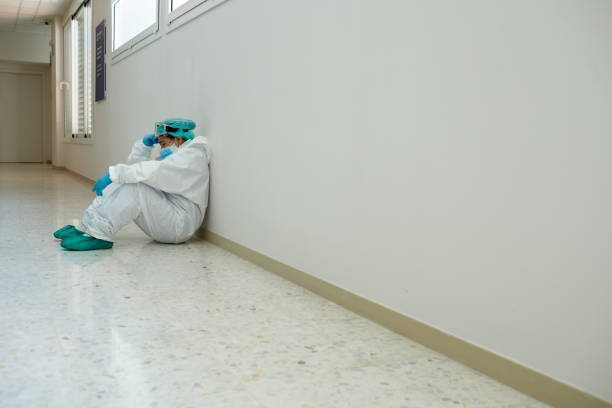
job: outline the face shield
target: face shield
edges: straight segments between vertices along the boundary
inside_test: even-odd
[[[170,134],[171,136],[175,136],[172,134],[181,131],[177,128],[169,126],[164,123],[160,122],[156,122],[158,123],[155,123],[155,127],[154,134],[156,138],[160,136],[166,135]]]

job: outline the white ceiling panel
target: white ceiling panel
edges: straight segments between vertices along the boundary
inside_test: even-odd
[[[49,26],[44,24],[45,21],[50,21],[55,15],[64,15],[72,0],[0,0],[0,31],[10,31],[45,32],[49,30]]]
[[[38,8],[37,7],[33,7],[33,8],[23,6],[19,11],[19,15],[22,17],[33,17],[37,15]]]
[[[63,11],[61,4],[47,3],[42,3],[40,4],[39,11],[40,14],[43,14],[47,12],[54,12]]]

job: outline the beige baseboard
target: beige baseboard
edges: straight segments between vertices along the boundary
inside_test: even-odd
[[[88,184],[95,183],[95,180],[90,179],[65,167],[61,166],[57,166],[53,165],[52,167],[56,170],[66,171],[67,172],[75,176],[82,181],[88,183]]]
[[[350,310],[383,326],[468,366],[492,378],[538,400],[559,408],[611,408],[612,404],[591,395],[557,380],[453,336],[352,293],[252,250],[210,231],[201,229],[198,234],[203,238],[239,256]]]

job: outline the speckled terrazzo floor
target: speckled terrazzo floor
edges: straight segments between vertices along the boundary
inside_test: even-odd
[[[120,232],[113,250],[86,252],[64,252],[50,232],[68,223],[75,223],[93,198],[90,185],[71,174],[40,165],[0,165],[0,407],[111,407],[115,408],[168,407],[452,407],[543,407],[547,406],[356,315],[235,256],[207,242],[195,238],[184,245],[162,245],[152,242],[133,224]]]

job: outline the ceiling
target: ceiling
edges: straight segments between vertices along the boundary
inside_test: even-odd
[[[72,1],[70,0],[0,0],[0,31],[12,31],[42,33],[50,33],[50,26],[53,16],[64,14]],[[45,26],[45,21],[50,24]]]

